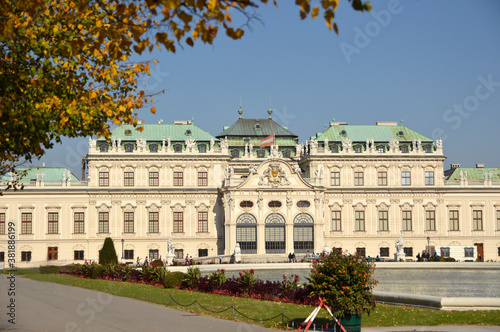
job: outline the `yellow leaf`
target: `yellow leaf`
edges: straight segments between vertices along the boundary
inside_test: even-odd
[[[154,115],[156,112],[156,107],[152,107],[151,110],[151,111]]]
[[[317,16],[319,12],[319,8],[318,7],[314,7],[312,11],[312,15],[311,13],[312,19],[315,19]]]

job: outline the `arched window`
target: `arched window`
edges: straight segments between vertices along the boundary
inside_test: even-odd
[[[233,150],[231,150],[231,158],[239,158],[240,152],[239,154],[239,150],[235,149]]]
[[[265,150],[258,150],[257,153],[257,157],[260,158],[264,158],[265,156]]]
[[[182,145],[180,144],[176,144],[173,146],[174,152],[179,153],[183,152],[182,151]]]
[[[150,152],[158,152],[158,145],[156,144],[151,144],[149,147]]]
[[[281,214],[273,213],[268,215],[265,221],[265,243],[266,253],[286,253],[285,230],[285,218]]]
[[[133,152],[134,150],[134,145],[132,144],[126,144],[124,145],[125,151],[126,152]]]
[[[282,151],[282,154],[284,158],[289,158],[291,157],[291,153],[290,150],[286,150]]]
[[[297,207],[308,207],[310,206],[310,202],[303,200],[297,202]]]
[[[109,144],[105,143],[104,144],[100,144],[99,146],[100,150],[100,152],[108,152],[109,148]]]
[[[294,236],[294,251],[301,253],[309,251],[314,251],[314,220],[310,215],[305,213],[301,213],[296,216],[293,221],[294,225],[293,238]]]
[[[255,254],[257,251],[257,222],[256,217],[249,213],[244,213],[239,216],[236,221],[236,242],[240,245],[241,253],[246,254]]]
[[[198,151],[201,153],[206,153],[207,149],[207,146],[205,144],[202,144],[198,145]]]

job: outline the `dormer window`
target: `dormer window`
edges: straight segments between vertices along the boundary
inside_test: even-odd
[[[255,124],[254,129],[255,130],[260,130],[261,129],[261,125],[259,124]]]
[[[156,144],[151,144],[149,147],[150,152],[158,152],[158,145]]]
[[[286,150],[282,151],[282,154],[284,158],[289,158],[291,157],[291,153],[290,150]]]
[[[260,158],[264,158],[265,156],[265,150],[258,150],[257,153],[257,157]]]
[[[355,153],[360,153],[362,152],[362,148],[361,145],[355,145],[354,148]]]
[[[378,147],[377,145],[377,149],[378,153],[384,153],[385,151],[385,147],[383,145],[379,145]]]
[[[402,153],[408,153],[409,151],[408,147],[407,145],[404,145],[400,146],[400,149]]]
[[[182,145],[180,144],[176,144],[173,146],[174,152],[179,153],[183,152],[182,151]]]
[[[340,135],[343,136],[347,135],[346,131],[345,130],[341,130],[343,131],[340,131]]]
[[[202,153],[206,153],[207,149],[207,146],[205,144],[202,144],[198,145],[198,152]]]
[[[231,151],[231,158],[239,158],[239,151],[236,149],[235,149]]]
[[[423,149],[425,153],[431,153],[432,151],[432,149],[430,145],[427,145],[423,146]]]
[[[133,152],[134,150],[134,145],[132,144],[126,144],[124,145],[125,151],[126,152]]]
[[[191,130],[186,130],[185,134],[186,136],[190,136],[192,134]]]
[[[337,153],[339,152],[338,145],[334,144],[332,144],[331,146],[330,144],[330,149],[333,153]]]
[[[404,136],[404,132],[403,131],[399,131],[397,135],[400,136]]]
[[[108,152],[109,148],[109,145],[107,144],[101,144],[100,146],[99,144],[100,150],[100,152]]]

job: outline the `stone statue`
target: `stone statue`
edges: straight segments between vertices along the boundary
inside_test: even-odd
[[[95,150],[96,146],[96,140],[92,139],[92,137],[89,137],[89,148],[94,148]]]
[[[186,148],[192,150],[195,146],[196,142],[193,138],[189,138],[185,140]]]
[[[166,149],[165,148],[165,137],[163,137],[162,142],[162,150]]]
[[[221,148],[228,148],[228,142],[227,135],[225,138],[220,141],[220,144]]]
[[[315,178],[319,178],[320,172],[319,166],[318,168],[316,168],[315,172],[314,175],[315,173]]]
[[[392,138],[389,142],[390,149],[394,151],[393,152],[397,150],[399,147],[399,140],[395,138]]]
[[[171,145],[171,141],[169,136],[167,139],[167,149],[169,149]]]
[[[366,140],[366,150],[368,150],[370,145],[370,142],[368,138]]]
[[[113,138],[112,141],[112,148],[116,148],[116,139]]]
[[[215,142],[213,138],[214,137],[211,137],[210,142],[210,150],[212,150],[214,146]]]
[[[146,140],[143,138],[138,138],[136,141],[137,147],[140,148],[146,148]]]
[[[330,255],[331,250],[327,242],[325,242],[324,249],[323,248],[323,253],[328,255],[329,253]]]
[[[294,172],[294,173],[301,174],[302,172],[302,171],[299,165],[298,164],[294,164],[292,168]]]
[[[249,143],[249,155],[252,156],[253,154],[253,145],[250,141]]]
[[[231,166],[230,169],[230,177],[234,177],[234,166]]]
[[[71,182],[71,171],[69,170],[67,170],[67,181],[70,182]]]
[[[227,167],[225,168],[224,169],[224,175],[225,179],[228,179],[229,177],[229,172]]]
[[[413,151],[417,151],[416,140],[413,140],[412,143]]]
[[[422,148],[422,141],[420,138],[417,142],[417,148],[419,152]]]
[[[352,146],[352,140],[351,140],[348,138],[347,138],[342,141],[342,146],[344,151],[350,151]]]
[[[467,171],[464,171],[464,180],[467,180],[468,178],[468,176]]]
[[[273,158],[279,158],[280,156],[279,152],[279,148],[278,145],[273,145],[271,146],[270,157]]]
[[[327,152],[329,148],[328,145],[329,141],[327,137],[325,137],[324,142],[324,151]]]
[[[253,174],[257,173],[257,169],[256,165],[252,164],[250,165],[249,166],[249,174]]]
[[[310,149],[313,148],[318,148],[318,141],[316,140],[311,140],[310,143]]]
[[[300,156],[302,151],[302,145],[300,144],[296,144],[296,156]]]
[[[439,148],[443,148],[443,143],[441,137],[436,141],[436,147]]]
[[[175,244],[172,242],[172,238],[169,238],[167,241],[168,256],[169,255],[174,255],[175,248]]]
[[[235,246],[234,253],[236,255],[241,255],[241,249],[239,243],[237,242]]]
[[[121,145],[121,141],[122,139],[121,138],[117,138],[117,148],[120,149]]]
[[[404,253],[403,249],[404,241],[402,236],[401,235],[397,241],[396,239],[395,245],[397,254],[401,254]]]
[[[372,137],[371,142],[371,146],[374,147],[375,145],[374,144],[374,140]]]

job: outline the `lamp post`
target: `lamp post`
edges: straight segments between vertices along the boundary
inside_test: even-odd
[[[124,240],[122,237],[121,241],[122,245],[122,256],[121,258],[123,264],[124,261]]]
[[[428,235],[427,240],[428,244],[427,248],[427,252],[430,256],[430,238]]]

